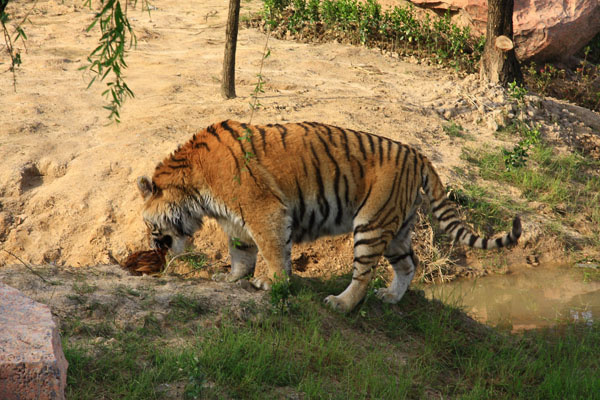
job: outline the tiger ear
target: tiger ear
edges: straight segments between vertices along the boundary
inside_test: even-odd
[[[154,186],[152,182],[145,176],[142,176],[137,178],[137,185],[140,192],[144,200],[147,200],[152,194],[154,190]]]

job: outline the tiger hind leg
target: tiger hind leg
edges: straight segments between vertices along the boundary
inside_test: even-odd
[[[414,213],[404,224],[398,233],[390,243],[385,251],[384,255],[392,266],[394,272],[393,279],[390,285],[386,288],[379,289],[376,294],[382,301],[395,304],[401,300],[414,276],[418,261],[413,251],[411,243],[411,230],[414,218]]]
[[[391,239],[392,233],[396,230],[383,228],[375,229],[370,229],[371,223],[356,226],[354,232],[354,251],[353,274],[351,283],[342,293],[336,296],[330,295],[325,299],[325,303],[335,309],[345,312],[351,311],[365,296],[370,282],[375,273],[375,269],[379,260]]]

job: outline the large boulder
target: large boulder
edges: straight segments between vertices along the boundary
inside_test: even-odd
[[[33,301],[19,291],[0,282],[0,399],[7,400],[29,400],[64,399],[68,363],[64,356],[59,333],[48,306]]]
[[[534,60],[538,62],[553,61],[567,61],[596,35],[600,32],[600,0],[514,0],[514,6],[513,21],[515,48],[517,56],[521,61]],[[473,33],[484,35],[486,30],[487,16],[487,0],[409,0],[416,5],[442,12],[449,10],[458,24],[471,26]]]

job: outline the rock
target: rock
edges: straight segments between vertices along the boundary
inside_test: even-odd
[[[576,263],[575,266],[579,268],[598,269],[600,269],[600,264],[594,263]]]
[[[491,115],[493,119],[496,123],[495,129],[494,129],[494,125],[490,124],[492,129],[497,130],[497,129],[501,127],[505,127],[508,123],[505,112],[501,109],[492,111]]]
[[[531,60],[538,62],[557,60],[567,61],[593,38],[600,30],[600,2],[596,0],[515,0],[513,18],[515,51],[520,61]],[[429,8],[442,12],[449,10],[453,16],[453,21],[459,25],[470,26],[473,33],[480,35],[485,35],[487,19],[487,0],[409,0],[414,4],[425,8]]]
[[[498,124],[493,118],[489,118],[487,121],[487,128],[494,132],[498,130],[499,129],[499,125]]]
[[[505,99],[504,95],[500,93],[495,96],[493,101],[497,104],[500,105],[505,103]]]
[[[64,399],[68,364],[64,356],[58,329],[53,320],[48,306],[33,301],[17,290],[13,288],[0,283],[0,399],[6,400],[27,399]]]

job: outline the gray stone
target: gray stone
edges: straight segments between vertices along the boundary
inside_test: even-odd
[[[36,302],[27,297],[19,291],[0,282],[0,399],[7,400],[27,400],[64,399],[68,363],[65,359],[57,326],[53,320],[49,307]]]

